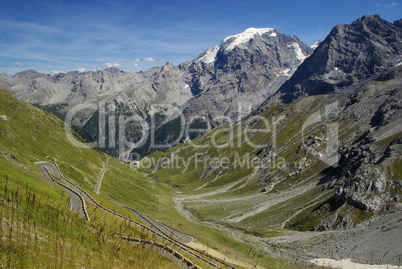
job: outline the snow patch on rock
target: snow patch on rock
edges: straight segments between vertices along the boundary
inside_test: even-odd
[[[197,63],[201,63],[199,62],[206,63],[213,63],[215,61],[216,57],[217,54],[220,48],[220,45],[216,45],[216,46],[208,50],[205,55],[201,57],[201,58],[197,60]]]
[[[294,42],[293,44],[287,46],[289,47],[293,47],[296,55],[296,58],[301,61],[305,61],[303,60],[307,58],[306,57],[303,53],[298,43]]]

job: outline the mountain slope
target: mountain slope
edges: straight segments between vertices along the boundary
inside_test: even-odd
[[[289,230],[307,231],[332,230],[334,234],[348,233],[349,229],[365,229],[366,225],[379,216],[389,216],[394,213],[394,219],[401,216],[401,173],[400,169],[402,148],[401,140],[402,134],[401,100],[402,86],[401,66],[386,71],[376,80],[371,81],[352,92],[306,97],[290,104],[273,106],[260,114],[232,126],[223,126],[184,144],[171,149],[165,153],[157,152],[141,160],[140,167],[158,180],[174,186],[182,191],[182,195],[175,199],[177,206],[190,221],[218,227],[236,228],[249,234],[270,238],[274,235],[289,235]],[[394,243],[384,248],[385,242],[381,242],[381,248],[372,247],[371,251],[378,253],[377,257],[388,254],[386,261],[394,265],[397,260]],[[256,239],[250,235],[248,239],[251,244],[260,244],[273,251],[269,244],[276,239]],[[317,245],[316,234],[307,234],[303,237],[311,239],[310,257],[324,255],[313,251]],[[366,263],[371,262],[361,257],[362,246],[357,246],[354,254],[343,253],[341,258],[358,258]],[[402,226],[398,225],[392,233],[400,231]],[[299,237],[296,232],[294,241]]]

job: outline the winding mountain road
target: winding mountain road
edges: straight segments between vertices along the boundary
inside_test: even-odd
[[[108,199],[115,203],[129,210],[135,214],[142,220],[149,225],[165,235],[170,238],[174,240],[184,244],[188,244],[194,242],[197,238],[193,236],[176,230],[163,223],[156,220],[146,214],[139,211],[131,208],[123,204],[112,199]]]
[[[61,187],[66,191],[69,196],[70,200],[70,210],[76,213],[87,220],[90,220],[88,215],[86,211],[85,202],[81,195],[69,187],[62,184],[60,182],[53,178],[52,174],[46,166],[42,165],[43,163],[39,162],[37,163],[36,163],[39,167],[42,174],[45,178]]]
[[[121,205],[140,216],[141,219],[151,227],[148,227],[140,223],[130,219],[104,207],[98,203],[85,191],[64,177],[55,162],[37,162],[36,164],[38,165],[43,176],[47,179],[63,187],[67,192],[67,188],[72,193],[75,201],[74,204],[78,207],[78,201],[82,201],[80,209],[84,211],[89,221],[89,218],[86,213],[84,199],[89,202],[118,218],[128,221],[137,227],[145,230],[156,237],[160,239],[164,242],[173,246],[204,263],[215,268],[219,268],[223,266],[227,268],[235,268],[218,259],[213,256],[186,245],[194,241],[196,238],[190,235],[176,231],[168,226],[157,221],[145,214],[122,204]],[[174,252],[174,255],[185,263],[188,268],[200,268],[192,263],[187,263],[187,259],[177,252]],[[65,186],[53,178],[53,175],[71,187]],[[120,236],[123,239],[131,241],[136,241],[140,239],[127,239]],[[221,264],[218,267],[214,262]]]

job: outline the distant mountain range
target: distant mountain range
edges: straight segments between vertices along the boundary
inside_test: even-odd
[[[0,85],[7,89],[19,99],[36,105],[59,116],[63,119],[68,111],[80,104],[105,102],[110,115],[138,115],[145,119],[149,119],[152,104],[165,104],[169,106],[155,108],[160,120],[157,127],[161,126],[172,117],[172,113],[180,110],[186,118],[196,115],[208,117],[214,126],[226,123],[218,118],[224,116],[235,122],[249,113],[277,90],[283,82],[287,80],[302,62],[313,50],[302,42],[297,37],[284,35],[271,28],[262,29],[250,28],[243,33],[225,38],[219,45],[202,53],[198,57],[178,66],[168,63],[161,67],[155,67],[141,73],[128,73],[113,67],[102,71],[60,73],[56,75],[44,75],[32,70],[21,72],[10,78],[4,75],[0,76]],[[98,125],[97,118],[91,118],[92,110],[74,121],[93,139],[98,140],[98,133],[90,127]],[[174,141],[173,137],[169,135],[159,139],[164,143]],[[106,145],[111,153],[115,153],[114,148]]]
[[[375,15],[367,15],[348,25],[336,26],[323,42],[314,44],[315,50],[306,45],[293,35],[284,35],[271,28],[250,28],[242,33],[225,38],[220,44],[202,53],[198,57],[177,66],[169,63],[138,73],[128,73],[113,67],[102,71],[76,72],[60,73],[56,75],[46,75],[30,70],[19,73],[12,77],[0,74],[0,85],[6,88],[18,99],[34,104],[64,119],[68,111],[80,104],[105,104],[106,118],[118,115],[132,116],[137,115],[150,124],[153,115],[157,115],[156,126],[160,131],[156,136],[157,143],[166,145],[175,141],[178,135],[175,129],[180,128],[180,122],[165,124],[181,114],[187,119],[195,116],[207,118],[211,125],[200,124],[204,129],[230,123],[235,123],[252,112],[260,112],[267,108],[274,102],[287,103],[304,96],[353,90],[366,81],[400,62],[402,53],[401,20],[392,24]],[[87,109],[74,118],[74,123],[93,139],[98,140],[99,115]],[[107,135],[105,146],[110,153],[116,155],[118,139],[112,140]],[[138,139],[140,127],[133,125],[131,139]],[[147,144],[141,153],[149,152],[151,146]],[[178,140],[186,140],[185,135]]]
[[[144,72],[136,73],[130,73],[122,71],[114,67],[101,71],[92,71],[81,73],[76,71],[54,75],[40,74],[34,70],[30,70],[19,73],[11,78],[1,76],[1,83],[19,99],[32,103],[40,105],[67,103],[69,108],[84,102],[95,102],[102,101],[127,105],[130,109],[148,112],[146,106],[152,103],[161,103],[174,105],[189,113],[196,110],[198,115],[208,113],[222,115],[221,111],[227,111],[226,116],[233,117],[237,111],[234,103],[242,101],[245,109],[242,114],[247,114],[256,106],[278,89],[282,82],[290,77],[303,60],[312,53],[312,49],[302,42],[296,37],[283,35],[273,29],[268,28],[262,29],[249,28],[243,33],[225,38],[221,43],[213,48],[202,53],[196,58],[178,66],[168,63],[161,67],[155,67]]]

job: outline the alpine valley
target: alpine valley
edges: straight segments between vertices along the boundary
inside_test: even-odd
[[[93,197],[103,205],[89,204],[89,219],[95,219],[93,224],[82,224],[81,233],[103,233],[102,225],[109,227],[102,240],[88,236],[89,243],[100,240],[94,256],[106,260],[113,259],[116,266],[125,266],[130,259],[122,254],[121,260],[113,256],[119,244],[110,234],[123,236],[111,214],[101,223],[100,208],[118,207],[118,214],[130,214],[130,208],[144,212],[174,228],[169,241],[178,230],[196,237],[196,242],[176,243],[175,250],[190,259],[179,266],[192,268],[199,263],[203,268],[222,260],[218,267],[253,268],[310,268],[308,261],[321,264],[319,259],[351,260],[355,263],[396,266],[401,266],[402,199],[402,19],[391,23],[375,15],[366,15],[349,24],[335,26],[324,40],[309,47],[295,36],[282,34],[271,28],[248,28],[242,33],[224,38],[221,43],[190,60],[177,66],[170,63],[138,73],[130,73],[114,68],[82,72],[75,71],[50,75],[28,70],[11,77],[0,75],[0,86],[8,91],[0,90],[0,164],[6,175],[1,184],[7,187],[1,192],[3,225],[10,227],[20,196],[27,200],[25,208],[39,224],[43,217],[29,208],[29,185],[43,197],[43,213],[52,208],[47,188],[57,205],[65,204],[61,188],[41,179],[37,161],[57,162],[70,180],[89,193],[98,188]],[[96,142],[96,148],[75,148],[65,136],[64,131],[69,125],[62,121],[73,124],[74,141]],[[155,251],[136,249],[141,266],[154,259]],[[18,194],[10,206],[9,180],[15,178],[14,193],[23,188],[27,195]],[[188,252],[185,247],[198,248],[212,264],[207,264]],[[83,247],[78,239],[65,239],[65,252],[75,253],[72,244]],[[146,238],[144,229],[125,227],[123,232]],[[59,252],[54,254],[54,265],[66,265],[59,261],[72,262]],[[52,235],[66,237],[79,231],[58,234],[59,226],[52,227]],[[133,219],[146,225],[152,222],[139,214]],[[174,265],[168,259],[160,261],[159,267],[169,268]],[[21,217],[17,231],[31,222]],[[28,250],[10,240],[7,246]],[[169,245],[165,237],[152,240]],[[31,135],[20,135],[25,125]],[[88,267],[98,265],[95,259],[87,262]],[[45,243],[44,232],[36,236]],[[131,246],[123,244],[125,254]],[[74,214],[68,211],[67,218],[73,218]],[[135,155],[139,161],[129,163]]]

